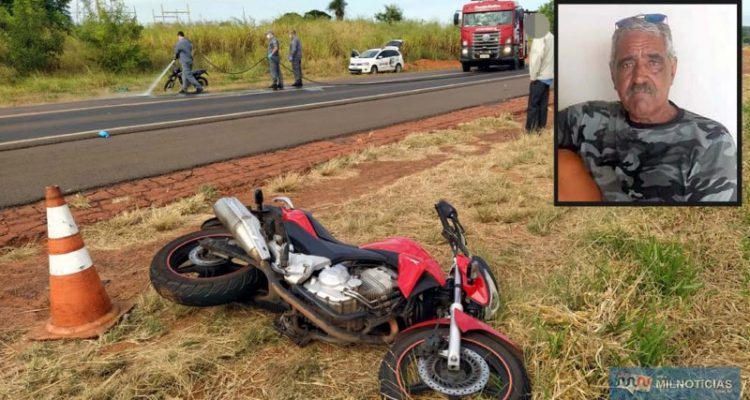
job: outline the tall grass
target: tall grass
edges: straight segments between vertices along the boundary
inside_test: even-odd
[[[335,22],[323,20],[305,20],[293,21],[286,20],[274,23],[256,26],[242,23],[199,23],[181,27],[170,25],[154,25],[144,31],[142,41],[152,65],[160,66],[165,65],[171,60],[177,29],[182,29],[193,43],[197,58],[196,64],[211,69],[205,58],[224,71],[237,72],[245,70],[267,55],[266,31],[272,30],[280,40],[284,58],[287,53],[289,41],[288,34],[291,30],[296,30],[303,44],[304,68],[309,75],[329,76],[346,70],[352,49],[362,50],[381,46],[389,40],[397,38],[405,40],[403,51],[406,63],[420,59],[455,59],[460,51],[458,32],[453,26],[445,26],[435,23],[425,23],[409,21],[390,25],[362,20],[354,20]],[[244,79],[256,79],[267,75],[266,68],[256,68],[242,75]]]
[[[281,43],[283,60],[286,60],[289,41],[288,34],[292,29],[297,31],[303,45],[303,67],[308,77],[331,77],[348,73],[347,66],[352,49],[363,50],[380,46],[392,39],[404,39],[403,53],[407,63],[421,59],[452,60],[457,58],[460,48],[458,29],[433,22],[404,21],[392,24],[378,23],[362,19],[342,21],[282,19],[272,23],[258,24],[239,22],[176,24],[157,24],[148,26],[143,30],[140,43],[146,57],[145,69],[124,74],[116,74],[96,66],[94,55],[75,34],[67,37],[57,71],[50,73],[38,73],[20,78],[4,56],[7,50],[0,42],[0,78],[4,83],[0,88],[0,103],[15,104],[118,92],[135,92],[144,90],[173,57],[173,48],[177,38],[176,33],[181,30],[193,43],[196,58],[194,68],[208,68],[212,86],[246,86],[250,82],[258,82],[268,76],[267,64],[262,63],[251,71],[238,75],[229,75],[221,73],[243,71],[265,57],[267,50],[265,34],[269,29],[275,32]],[[212,67],[207,60],[217,67]]]
[[[425,58],[432,59],[455,59],[459,50],[458,32],[454,27],[431,23],[408,21],[392,24],[375,23],[367,20],[352,20],[336,22],[324,20],[290,20],[286,19],[271,24],[255,25],[240,23],[199,23],[183,26],[157,24],[144,29],[141,42],[154,66],[166,65],[171,59],[177,30],[183,30],[193,43],[196,53],[203,56],[227,57],[231,62],[230,67],[242,67],[265,56],[267,49],[265,34],[269,29],[274,31],[282,45],[282,53],[286,53],[289,32],[294,29],[302,40],[305,60],[315,64],[329,59],[345,67],[352,49],[362,50],[383,45],[388,40],[399,38],[405,41],[403,51],[407,61]]]

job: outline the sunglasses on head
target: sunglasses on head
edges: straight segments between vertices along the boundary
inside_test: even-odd
[[[663,14],[638,14],[638,15],[625,18],[620,20],[615,23],[617,29],[626,28],[632,25],[637,20],[643,20],[646,22],[655,24],[666,23],[667,16]]]

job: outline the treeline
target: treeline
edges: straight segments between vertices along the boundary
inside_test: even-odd
[[[264,56],[266,45],[264,35],[266,30],[273,29],[284,42],[290,30],[295,29],[303,40],[306,63],[316,69],[339,67],[347,62],[352,49],[360,50],[379,46],[391,39],[403,39],[405,43],[404,52],[407,59],[454,59],[459,51],[459,33],[453,26],[413,21],[404,21],[398,6],[388,6],[372,20],[345,20],[340,0],[333,1],[330,8],[336,19],[322,11],[312,10],[304,14],[289,13],[268,24],[257,25],[253,22],[235,20],[225,22],[142,26],[126,11],[121,3],[83,1],[87,15],[80,24],[73,24],[68,7],[70,0],[0,0],[0,80],[36,73],[79,74],[94,71],[137,73],[159,70],[170,61],[177,31],[182,29],[193,43],[199,60],[204,56],[223,69],[230,70],[243,67]]]
[[[0,61],[5,69],[24,76],[32,72],[51,72],[62,69],[66,66],[63,59],[67,55],[79,58],[94,66],[118,72],[147,68],[151,65],[140,41],[144,27],[126,13],[121,2],[107,7],[93,4],[89,1],[83,1],[87,16],[80,25],[73,24],[68,7],[71,0],[0,0]]]

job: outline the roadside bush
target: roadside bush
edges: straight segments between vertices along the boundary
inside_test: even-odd
[[[78,36],[91,50],[91,54],[95,62],[104,69],[115,72],[130,71],[149,67],[148,59],[142,49],[140,43],[141,34],[144,28],[132,17],[126,13],[121,3],[117,3],[110,8],[99,7],[98,12],[89,12],[87,18],[78,30]]]
[[[0,82],[9,83],[15,83],[17,76],[17,71],[12,67],[0,64]]]
[[[62,51],[65,38],[65,27],[64,20],[65,16],[56,11],[47,11],[44,0],[15,0],[10,13],[3,9],[0,14],[0,38],[7,42],[7,60],[19,73],[26,74],[33,71],[50,70],[57,66],[58,59]]]

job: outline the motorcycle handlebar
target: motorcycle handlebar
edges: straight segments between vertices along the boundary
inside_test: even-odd
[[[466,246],[467,244],[464,234],[464,229],[459,220],[457,211],[451,204],[444,200],[440,200],[435,206],[437,212],[442,224],[443,228],[442,234],[448,241],[455,255],[460,250],[465,256],[471,256]]]

